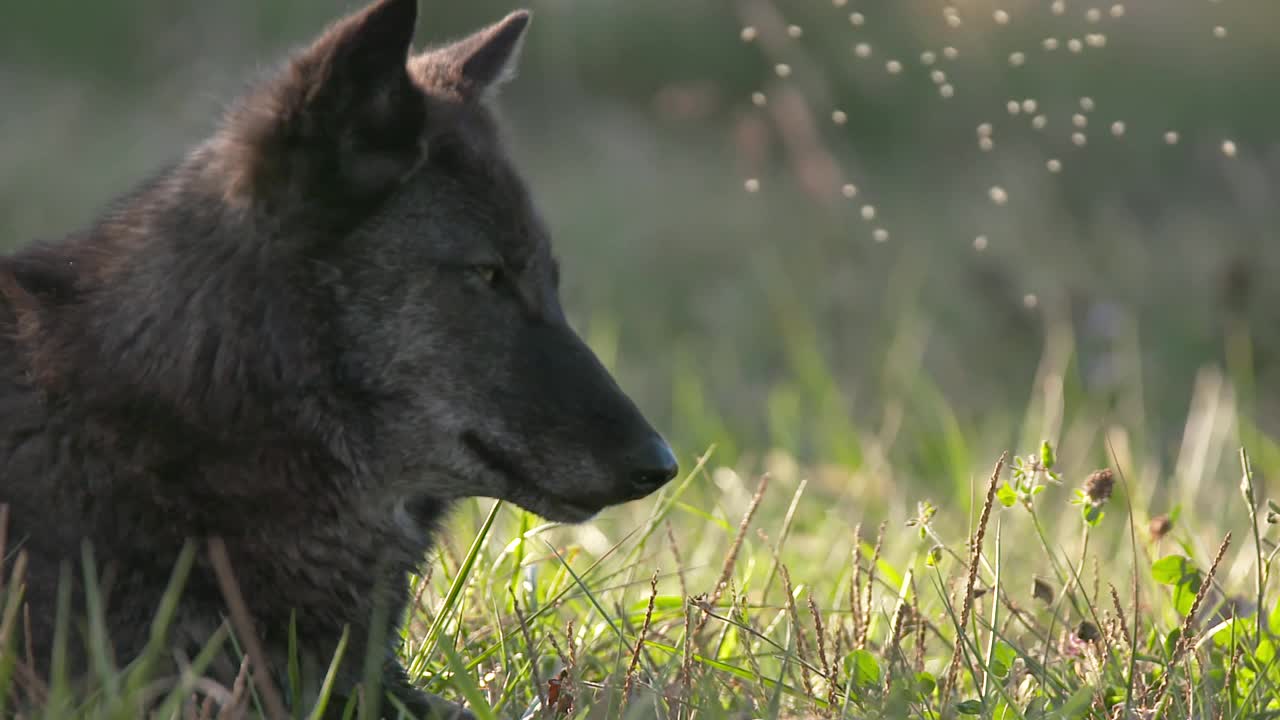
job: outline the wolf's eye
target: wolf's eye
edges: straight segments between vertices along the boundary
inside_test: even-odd
[[[490,264],[480,264],[472,266],[471,270],[481,281],[490,286],[496,286],[501,280],[503,276],[503,271],[498,265]]]

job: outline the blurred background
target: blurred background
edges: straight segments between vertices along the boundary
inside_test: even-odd
[[[1037,0],[525,0],[535,13],[519,76],[502,99],[513,146],[553,227],[565,270],[565,299],[576,324],[688,461],[714,444],[716,461],[746,473],[792,461],[818,469],[833,494],[902,482],[923,492],[966,479],[1003,449],[1032,450],[1045,438],[1076,448],[1080,467],[1108,462],[1106,437],[1122,456],[1145,458],[1153,492],[1185,466],[1231,466],[1230,437],[1253,439],[1263,467],[1280,428],[1280,288],[1280,198],[1279,4],[1262,0],[1138,0],[1122,3]],[[181,3],[157,0],[13,1],[0,24],[0,237],[6,248],[81,227],[116,196],[210,132],[225,105],[253,78],[358,3],[346,0],[225,0]],[[514,9],[508,0],[424,1],[419,44],[457,37]]]

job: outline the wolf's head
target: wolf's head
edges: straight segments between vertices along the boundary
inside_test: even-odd
[[[549,234],[522,179],[505,154],[488,103],[498,86],[510,77],[530,15],[520,11],[462,40],[418,53],[411,52],[417,0],[382,0],[334,25],[231,113],[222,132],[203,149],[203,175],[216,186],[226,206],[280,229],[280,243],[299,243],[307,262],[330,273],[326,287],[337,295],[331,333],[342,359],[337,364],[340,381],[376,406],[372,418],[380,465],[409,491],[429,497],[488,496],[506,499],[554,520],[581,521],[608,506],[647,495],[676,475],[677,463],[668,447],[566,321],[558,295],[559,271]]]

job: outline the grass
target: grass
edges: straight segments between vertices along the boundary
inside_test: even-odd
[[[1123,427],[1085,396],[1061,392],[1063,377],[1052,367],[1043,371],[1028,410],[1000,415],[1005,434],[1021,438],[1016,455],[988,451],[993,423],[961,424],[936,392],[903,389],[902,405],[932,404],[931,422],[903,422],[894,432],[853,426],[843,464],[802,464],[785,450],[741,455],[734,468],[719,465],[714,447],[685,463],[686,473],[650,500],[611,511],[587,526],[556,527],[501,502],[477,501],[458,514],[412,589],[416,598],[402,630],[404,663],[424,689],[469,704],[481,718],[985,717],[992,718],[1280,718],[1280,600],[1268,579],[1277,553],[1277,505],[1263,495],[1262,478],[1280,469],[1280,452],[1233,402],[1232,381],[1198,383],[1180,444],[1166,453],[1139,427]],[[171,603],[163,605],[146,656],[124,668],[114,667],[105,636],[92,631],[90,647],[60,649],[90,654],[92,690],[72,696],[64,673],[38,679],[22,670],[21,554],[16,554],[0,590],[0,714],[17,699],[41,698],[34,719],[135,717],[140,698],[159,699],[158,718],[234,717],[194,696],[220,698],[254,716],[277,702],[241,678],[233,688],[216,688],[199,676],[214,650],[192,659],[180,678],[157,675]],[[299,698],[295,717],[320,717],[314,699]],[[191,559],[185,554],[172,586],[178,588]]]

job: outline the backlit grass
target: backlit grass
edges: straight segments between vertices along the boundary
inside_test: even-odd
[[[715,447],[686,457],[684,474],[653,499],[611,511],[585,527],[556,527],[509,506],[478,500],[460,512],[412,588],[417,599],[405,622],[403,655],[413,677],[430,691],[468,703],[479,717],[615,718],[862,717],[1127,717],[1253,718],[1280,715],[1280,604],[1268,578],[1276,553],[1276,504],[1267,498],[1263,480],[1279,466],[1277,447],[1253,427],[1235,405],[1233,386],[1210,369],[1196,388],[1181,441],[1166,453],[1139,428],[1114,424],[1085,397],[1062,394],[1062,376],[1045,368],[1026,413],[1000,415],[1018,450],[1005,456],[987,446],[992,428],[961,425],[939,396],[899,397],[901,420],[870,429],[838,424],[847,448],[834,433],[824,451],[839,460],[805,467],[783,448],[760,454],[742,448],[734,468],[717,463]],[[36,718],[136,717],[143,700],[159,705],[154,717],[237,717],[267,707],[251,681],[226,689],[199,678],[209,655],[193,658],[181,677],[163,675],[164,626],[172,607],[162,608],[148,657],[118,668],[105,638],[61,652],[89,654],[93,689],[73,693],[65,673],[37,677],[23,667],[22,555],[12,554],[0,601],[0,699],[40,702]],[[310,717],[318,702],[289,686],[271,689],[289,699],[294,717]],[[921,403],[933,403],[930,421],[915,423]],[[235,643],[231,624],[215,643]]]

